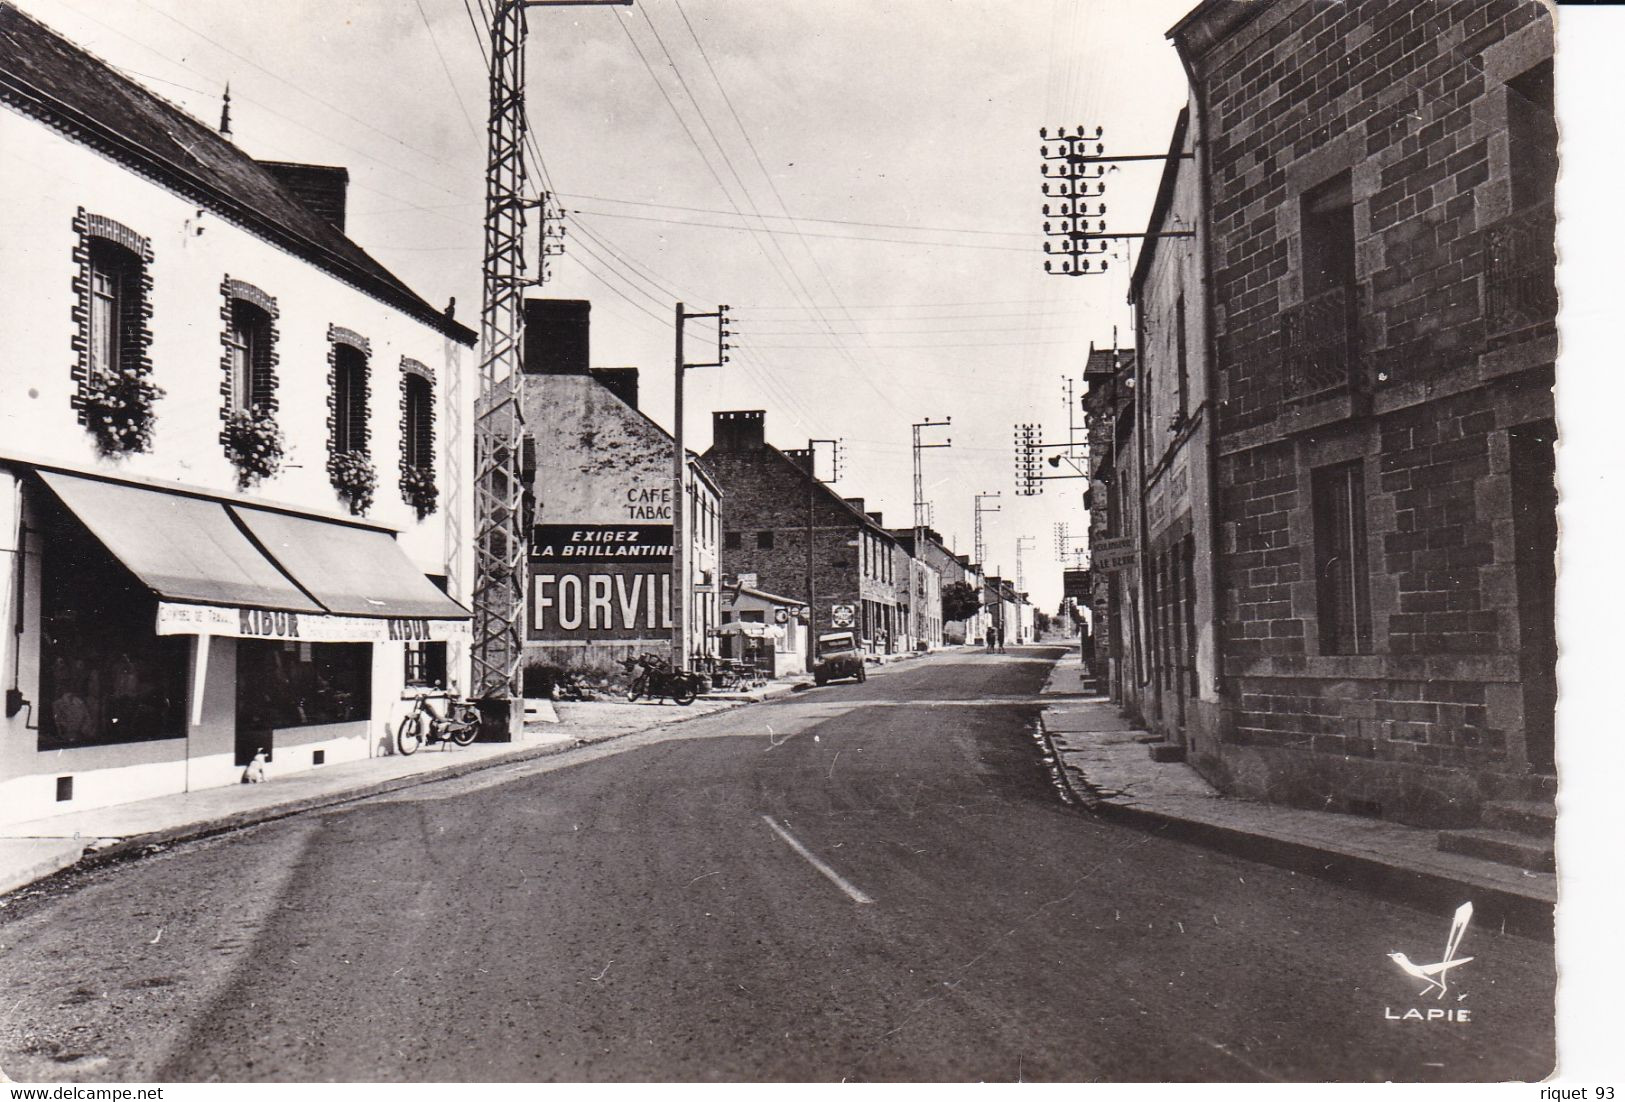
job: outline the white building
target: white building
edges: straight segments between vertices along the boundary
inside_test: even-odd
[[[270,752],[269,775],[389,752],[406,682],[465,673],[469,557],[467,390],[460,382],[475,336],[421,299],[344,236],[344,169],[256,162],[221,135],[116,72],[7,3],[0,3],[0,280],[0,662],[7,702],[0,724],[0,819],[10,821],[234,782],[257,749]]]

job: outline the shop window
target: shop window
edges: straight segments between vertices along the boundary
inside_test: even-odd
[[[772,549],[774,546],[774,532],[770,530],[757,532],[756,545],[758,549]]]
[[[742,533],[738,531],[728,531],[724,533],[724,550],[738,550],[742,549]]]
[[[442,687],[447,686],[447,644],[443,642],[413,642],[405,645],[405,680],[408,685]]]
[[[239,696],[238,725],[260,730],[365,721],[371,717],[372,643],[317,643],[242,639],[237,643],[237,672]]]
[[[46,511],[42,573],[39,749],[48,750],[183,737],[190,642],[185,636],[155,636],[156,602],[150,593],[105,551],[77,522],[58,512]]]
[[[368,448],[367,417],[367,359],[364,352],[348,344],[337,344],[334,354],[333,431],[333,450],[335,454],[366,455]]]
[[[1314,545],[1320,646],[1321,654],[1358,654],[1371,652],[1370,603],[1363,463],[1356,461],[1316,470],[1313,474]]]
[[[739,622],[765,624],[765,612],[762,610],[739,610],[738,614]]]

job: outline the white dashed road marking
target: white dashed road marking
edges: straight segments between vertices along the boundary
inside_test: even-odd
[[[818,871],[838,887],[855,902],[859,904],[870,904],[874,902],[872,898],[853,885],[807,849],[804,845],[771,817],[765,814],[762,818],[778,836]]]

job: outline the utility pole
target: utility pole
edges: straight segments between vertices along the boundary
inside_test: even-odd
[[[1037,464],[1036,451],[1044,447],[1042,443],[1042,426],[1034,423],[1022,423],[1014,427],[1016,490],[1017,496],[1036,496],[1042,493],[1041,478]]]
[[[982,516],[986,513],[996,513],[1001,511],[1001,506],[984,506],[983,501],[999,499],[1003,492],[980,493],[974,496],[974,553],[975,561],[979,566],[984,564],[986,549]]]
[[[523,344],[523,297],[526,288],[542,281],[544,260],[539,254],[537,279],[526,279],[523,239],[528,209],[544,206],[544,200],[530,194],[525,155],[526,130],[524,49],[527,30],[526,9],[533,6],[594,6],[630,4],[631,0],[495,0],[492,13],[490,62],[479,390],[474,442],[476,527],[472,670],[474,695],[481,701],[486,730],[501,729],[510,740],[523,730],[520,671],[526,575],[522,463],[523,416],[519,390]]]
[[[815,573],[815,498],[817,484],[815,450],[817,444],[828,444],[836,449],[836,462],[832,481],[839,481],[839,441],[832,439],[809,439],[806,452],[807,498],[806,552],[807,632],[807,673],[811,673],[817,657],[817,645]]]
[[[672,669],[687,670],[689,664],[687,630],[689,596],[688,543],[685,525],[687,469],[684,436],[684,387],[686,370],[710,367],[720,367],[728,361],[728,304],[721,304],[716,311],[691,313],[685,311],[683,302],[675,305],[674,410],[672,481],[673,502],[671,603],[672,607]],[[688,319],[717,318],[717,358],[714,362],[690,364],[685,361],[685,324]]]
[[[922,450],[928,448],[944,448],[952,446],[951,438],[942,443],[922,443],[922,429],[951,425],[951,416],[941,421],[935,421],[928,417],[924,421],[912,424],[912,447],[914,490],[914,525],[918,539],[918,530],[930,525],[929,506],[924,497],[923,480]]]
[[[1103,197],[1108,173],[1118,171],[1120,164],[1191,158],[1193,153],[1106,155],[1102,128],[1098,126],[1090,137],[1080,125],[1072,136],[1062,127],[1052,139],[1046,127],[1039,130],[1043,160],[1041,193],[1056,200],[1054,208],[1047,202],[1042,207],[1043,216],[1057,220],[1042,223],[1045,235],[1060,241],[1044,241],[1044,252],[1057,258],[1043,262],[1045,273],[1072,276],[1102,274],[1108,270],[1108,241],[1167,237],[1171,238],[1194,237],[1194,231],[1164,231],[1153,233],[1106,233],[1106,205],[1101,201],[1092,213],[1085,199]]]
[[[1019,536],[1016,542],[1016,589],[1018,593],[1026,591],[1023,562],[1023,551],[1036,546],[1036,538],[1029,535]]]

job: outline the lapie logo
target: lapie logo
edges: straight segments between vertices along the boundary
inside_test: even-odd
[[[1404,952],[1392,952],[1387,955],[1405,974],[1422,981],[1427,985],[1417,994],[1424,997],[1431,992],[1436,999],[1442,999],[1449,989],[1450,971],[1472,961],[1474,957],[1460,957],[1456,956],[1473,914],[1473,904],[1467,901],[1458,908],[1452,921],[1442,957],[1437,963],[1414,964]],[[1471,1010],[1457,1007],[1421,1009],[1412,1008],[1398,1014],[1391,1006],[1385,1009],[1385,1018],[1393,1020],[1469,1022]],[[1457,995],[1458,1003],[1466,995]]]

